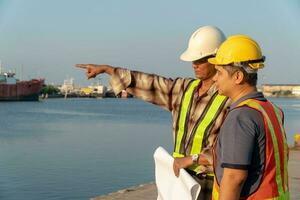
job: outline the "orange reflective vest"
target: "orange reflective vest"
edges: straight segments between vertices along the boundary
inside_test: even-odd
[[[287,173],[288,148],[285,131],[283,125],[283,113],[279,108],[268,101],[260,101],[253,99],[247,99],[239,104],[238,107],[247,106],[256,110],[260,112],[263,117],[264,121],[265,131],[265,155],[264,170],[260,185],[255,192],[245,197],[241,197],[240,199],[255,200],[271,199],[278,200],[284,200],[289,199],[288,172]],[[219,196],[219,184],[215,178],[212,197],[213,200],[218,200]],[[214,151],[214,159],[216,162],[216,155]]]

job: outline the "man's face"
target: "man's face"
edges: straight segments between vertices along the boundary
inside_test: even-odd
[[[192,67],[193,67],[196,78],[203,80],[205,80],[211,78],[215,75],[216,71],[214,65],[208,63],[207,58],[203,58],[192,62]]]
[[[218,89],[219,94],[227,96],[230,96],[231,92],[234,91],[235,83],[233,76],[229,76],[231,75],[224,69],[224,67],[216,65],[215,67],[217,71],[214,77],[214,81],[216,82],[216,86]]]

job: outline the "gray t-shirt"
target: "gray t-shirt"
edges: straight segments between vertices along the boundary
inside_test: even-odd
[[[265,138],[264,121],[260,112],[252,108],[246,107],[245,106],[236,108],[239,103],[249,98],[264,101],[266,101],[262,93],[256,92],[243,97],[231,105],[229,111],[221,128],[216,146],[217,163],[215,164],[216,168],[216,176],[218,183],[220,183],[223,175],[224,168],[241,169],[248,170],[248,175],[241,192],[241,197],[251,194],[257,189],[263,176],[265,156]]]

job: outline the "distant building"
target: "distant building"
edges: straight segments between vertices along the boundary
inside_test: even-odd
[[[265,96],[272,97],[300,97],[300,84],[266,84],[262,85],[262,92],[263,92]]]
[[[300,86],[295,86],[292,91],[292,94],[296,96],[300,96]]]
[[[92,94],[93,94],[100,97],[101,95],[101,97],[105,96],[106,91],[106,87],[102,85],[98,84],[93,84],[95,85],[91,85],[87,87],[90,88],[92,90]]]
[[[74,84],[74,79],[72,78],[68,78],[70,79],[65,79],[63,85],[59,88],[62,94],[67,94],[73,92],[75,87]]]
[[[87,96],[91,95],[93,91],[93,89],[88,87],[82,87],[80,90],[80,94]]]

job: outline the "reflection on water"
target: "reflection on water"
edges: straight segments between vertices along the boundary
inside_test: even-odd
[[[153,152],[157,146],[163,146],[170,151],[172,150],[171,121],[170,113],[150,104],[134,99],[103,99],[99,100],[93,99],[52,99],[41,102],[14,102],[0,103],[0,199],[10,200],[29,199],[54,199],[73,199],[85,199],[126,187],[154,180]],[[283,108],[285,115],[286,127],[289,143],[293,143],[293,134],[299,131],[300,107],[300,100],[294,99],[270,99]]]

